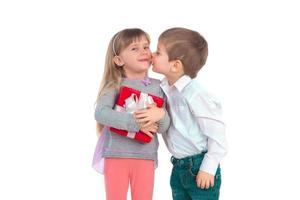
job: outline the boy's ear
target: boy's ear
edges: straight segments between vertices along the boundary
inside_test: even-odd
[[[124,64],[124,63],[121,57],[117,56],[114,56],[113,60],[115,64],[119,66],[123,66]]]
[[[171,67],[171,71],[175,73],[182,72],[183,70],[183,63],[179,60],[175,60],[171,62],[174,62],[170,65],[173,65]]]

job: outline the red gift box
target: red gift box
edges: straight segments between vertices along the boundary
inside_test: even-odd
[[[124,86],[123,85],[120,89],[118,98],[115,106],[115,110],[126,112],[126,101],[128,101],[128,99],[133,99],[138,102],[141,96],[141,92],[137,90]],[[110,126],[110,131],[118,134],[124,136],[131,138],[143,143],[150,143],[152,138],[147,135],[141,131],[133,133],[130,133],[126,130],[122,130],[111,127]],[[148,94],[145,95],[151,97],[154,102],[155,102],[157,107],[162,107],[164,103],[164,100],[160,97],[154,95]],[[144,92],[142,96],[145,96]]]

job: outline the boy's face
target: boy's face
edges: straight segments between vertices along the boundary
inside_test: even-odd
[[[171,65],[169,61],[169,58],[167,53],[166,48],[164,44],[160,42],[158,42],[157,49],[152,55],[153,68],[152,68],[154,72],[156,72],[164,75],[167,76],[169,75],[171,67]]]

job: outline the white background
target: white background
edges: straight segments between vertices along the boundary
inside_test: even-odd
[[[230,148],[227,156],[223,162],[223,180],[220,199],[225,200],[282,199],[299,199],[299,133],[299,70],[300,32],[299,28],[300,10],[295,1],[244,1],[240,0],[214,1],[115,1],[70,0],[34,1],[3,0],[0,4],[0,141],[0,200],[23,199],[43,200],[64,199],[86,199],[90,200],[105,199],[103,176],[95,172],[90,166],[96,141],[94,114],[94,104],[102,75],[105,53],[110,38],[118,31],[125,28],[138,27],[143,29],[151,35],[152,40],[151,49],[155,50],[157,38],[163,30],[173,27],[185,27],[199,31],[207,40],[209,45],[209,57],[206,65],[197,78],[222,100],[227,128],[227,136]],[[169,160],[170,155],[160,139],[159,160],[159,167],[156,171],[154,200],[171,200],[169,181],[171,166]],[[156,74],[150,73],[152,77],[162,78]]]

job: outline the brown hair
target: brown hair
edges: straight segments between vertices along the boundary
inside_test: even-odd
[[[184,28],[172,28],[165,31],[160,35],[159,40],[166,48],[167,53],[169,57],[169,61],[175,60],[179,60],[183,63],[184,69],[184,73],[192,78],[196,77],[198,72],[205,64],[208,54],[208,45],[206,41],[203,36],[201,36],[198,32]]]
[[[122,77],[125,77],[125,72],[123,68],[124,67],[117,66],[114,62],[113,60],[114,56],[118,55],[127,47],[132,43],[137,40],[139,40],[142,36],[143,38],[144,35],[150,44],[150,38],[148,34],[144,31],[140,29],[136,28],[132,28],[130,29],[125,29],[115,34],[110,41],[108,47],[106,55],[104,70],[103,76],[102,79],[98,93],[96,102],[97,101],[98,101],[100,97],[109,91],[113,90],[117,90],[119,89]],[[97,133],[98,135],[101,131],[103,127],[101,124],[97,123]]]

